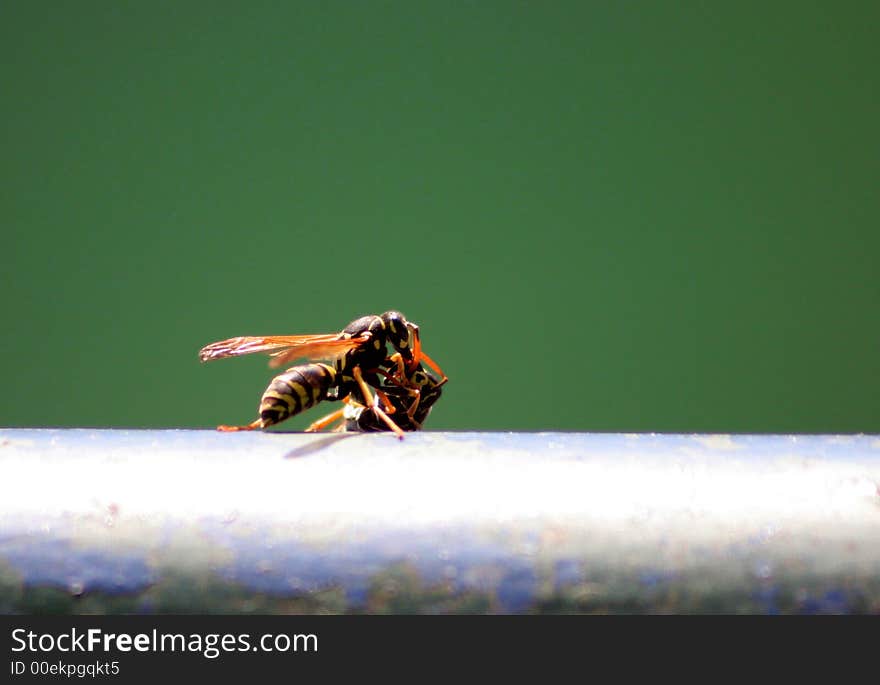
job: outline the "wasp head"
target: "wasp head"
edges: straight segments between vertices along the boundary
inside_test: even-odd
[[[414,324],[408,322],[402,313],[398,311],[391,310],[382,314],[381,317],[386,329],[386,339],[405,359],[409,360],[412,356],[412,345],[411,338],[413,329],[417,331],[418,327]]]

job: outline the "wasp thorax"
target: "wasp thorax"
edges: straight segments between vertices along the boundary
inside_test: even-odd
[[[359,318],[351,322],[343,329],[342,333],[351,337],[358,337],[368,332],[374,335],[382,330],[384,324],[381,318],[374,315],[367,315]]]

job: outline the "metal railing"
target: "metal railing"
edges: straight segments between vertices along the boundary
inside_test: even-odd
[[[219,433],[199,430],[0,429],[0,613],[446,613],[606,612],[719,613],[880,612],[880,436],[791,436],[545,433],[412,433],[401,442],[388,434]]]

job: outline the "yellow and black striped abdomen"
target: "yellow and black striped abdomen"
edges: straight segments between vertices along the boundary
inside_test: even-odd
[[[312,363],[293,367],[273,379],[261,399],[259,410],[261,424],[263,428],[276,424],[290,417],[298,414],[316,405],[327,398],[328,390],[336,384],[336,372],[333,367],[320,363]]]

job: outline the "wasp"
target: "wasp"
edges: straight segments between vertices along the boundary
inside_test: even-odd
[[[372,384],[380,398],[385,394],[380,388],[379,374],[390,375],[382,366],[391,360],[387,355],[388,342],[396,350],[393,363],[400,368],[410,368],[423,360],[442,376],[442,371],[421,349],[417,325],[406,320],[403,314],[392,310],[379,315],[363,316],[353,321],[337,334],[288,335],[278,336],[242,336],[211,343],[200,350],[199,357],[202,362],[255,353],[270,354],[270,367],[279,367],[300,358],[332,360],[332,364],[311,363],[293,367],[273,379],[264,393],[259,408],[259,418],[244,426],[217,426],[222,431],[251,430],[268,427],[308,409],[323,401],[349,398],[368,407],[391,430],[402,438],[403,432],[381,407],[378,399],[367,386]],[[386,406],[395,409],[390,401],[385,401]]]
[[[416,431],[421,429],[433,406],[442,394],[442,385],[448,380],[445,376],[441,379],[436,378],[421,365],[417,364],[415,368],[407,373],[406,380],[398,385],[385,384],[384,389],[384,396],[390,410],[394,414],[396,423],[403,431]],[[343,409],[344,427],[346,431],[372,432],[389,430],[376,417],[375,413],[366,411],[367,407],[351,402]]]
[[[442,393],[441,388],[449,379],[437,368],[442,377],[438,378],[427,371],[419,360],[420,341],[418,326],[412,328],[415,353],[414,357],[405,360],[399,352],[387,359],[377,371],[386,379],[378,393],[388,414],[394,414],[396,424],[402,431],[415,431],[420,430],[431,409]],[[344,421],[337,430],[372,432],[389,430],[387,425],[376,412],[366,411],[369,407],[363,404],[352,394],[345,398],[346,406],[313,423],[306,431],[322,430],[338,420]]]

